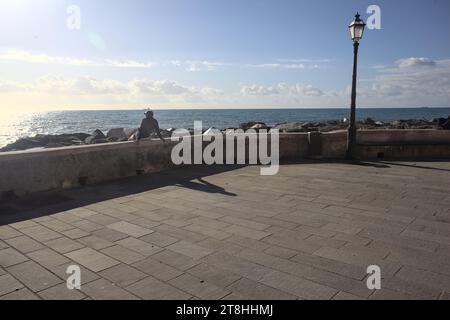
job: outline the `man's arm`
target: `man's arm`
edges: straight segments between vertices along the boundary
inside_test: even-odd
[[[159,138],[164,142],[165,142],[164,138],[162,137],[158,121],[156,120],[155,119],[156,132]]]
[[[141,136],[142,129],[144,125],[144,119],[143,121],[142,119],[141,124],[137,131],[137,141],[140,141],[142,137],[141,138],[142,134]]]

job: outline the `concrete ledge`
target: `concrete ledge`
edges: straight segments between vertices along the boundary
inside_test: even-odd
[[[336,131],[334,132],[322,133],[322,147],[321,158],[326,159],[344,159],[346,155],[347,146],[347,142],[348,132],[346,131]]]
[[[365,146],[358,146],[357,153],[359,159],[396,159],[413,160],[436,159],[450,159],[450,145],[401,145],[379,146],[372,146],[369,145]]]
[[[100,182],[143,173],[155,172],[170,167],[170,161],[171,144],[154,141],[141,142],[139,146],[135,143],[118,143],[92,146],[61,148],[56,149],[22,152],[13,152],[0,155],[0,195],[23,195],[28,193],[58,189],[67,189],[77,186],[88,184],[94,184]]]
[[[30,193],[45,191],[66,189],[131,176],[161,171],[172,167],[171,154],[175,142],[168,141],[164,143],[158,140],[144,140],[139,143],[130,142],[40,150],[31,150],[19,152],[0,153],[0,199],[15,195],[20,196]],[[450,131],[426,130],[366,130],[358,132],[358,148],[357,153],[360,159],[375,159],[380,158],[403,159],[450,158]],[[326,133],[306,133],[280,134],[280,160],[291,160],[308,158],[331,159],[345,159],[347,144],[347,130]],[[246,149],[248,159],[249,146],[247,140]],[[204,142],[203,147],[207,146],[209,142]]]
[[[165,144],[159,140],[143,140],[138,143],[134,142],[128,142],[86,146],[78,146],[61,148],[2,153],[0,155],[0,199],[12,196],[21,196],[31,193],[53,190],[69,189],[74,187],[93,184],[125,177],[161,171],[173,167],[171,156],[172,148],[177,144],[167,139]],[[280,159],[297,159],[307,157],[309,148],[307,132],[302,134],[280,134]],[[248,140],[246,144],[247,160],[249,151]],[[203,142],[203,149],[207,146],[209,142]]]
[[[450,158],[450,131],[442,130],[365,130],[358,132],[357,141],[357,154],[359,158],[364,159],[435,159]]]
[[[308,139],[308,133],[292,133],[288,134],[280,134],[280,160],[289,160],[293,159],[306,158],[310,153],[310,145]]]
[[[358,131],[357,139],[357,143],[361,145],[397,145],[401,144],[422,145],[430,144],[435,145],[446,144],[450,145],[450,131],[444,130],[430,130],[427,129],[423,130],[362,130]]]

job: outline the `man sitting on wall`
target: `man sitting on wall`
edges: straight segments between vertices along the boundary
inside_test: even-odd
[[[161,134],[158,122],[154,117],[154,113],[151,111],[147,111],[145,114],[145,118],[143,119],[140,127],[138,131],[138,135],[137,139],[138,141],[145,138],[150,138],[151,134],[156,133],[160,139],[164,142],[166,142],[165,141]]]

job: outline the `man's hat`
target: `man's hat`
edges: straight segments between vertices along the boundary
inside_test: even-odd
[[[154,115],[153,111],[149,110],[144,113],[145,116],[150,116],[148,115],[153,116]]]

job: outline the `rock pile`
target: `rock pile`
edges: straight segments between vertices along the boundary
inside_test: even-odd
[[[32,137],[22,138],[0,149],[0,152],[16,151],[37,148],[53,148],[77,145],[97,144],[135,140],[138,130],[137,128],[115,128],[108,131],[106,135],[100,130],[96,130],[91,134],[81,133],[54,135],[39,135]],[[338,130],[344,130],[348,128],[349,122],[347,118],[343,120],[334,120],[318,122],[291,122],[281,123],[274,126],[270,127],[263,122],[253,121],[240,124],[239,128],[245,130],[253,129],[257,131],[265,129],[278,129],[282,133],[309,132],[328,132]],[[377,121],[370,118],[358,122],[357,126],[361,129],[425,129],[450,130],[450,116],[447,118],[441,118],[430,120],[418,120],[414,119],[385,122]],[[164,138],[170,138],[174,129],[173,128],[166,130],[161,130],[161,133]],[[157,139],[158,135],[152,134],[151,139]],[[189,131],[193,134],[193,130]]]
[[[91,135],[83,133],[76,133],[74,134],[50,135],[37,135],[34,137],[21,138],[15,142],[8,145],[0,150],[0,152],[14,151],[23,150],[34,148],[51,148],[68,146],[75,145],[80,145],[84,144],[86,139]]]
[[[435,120],[442,129],[446,130],[450,130],[450,116],[447,118],[443,118],[435,119]]]

